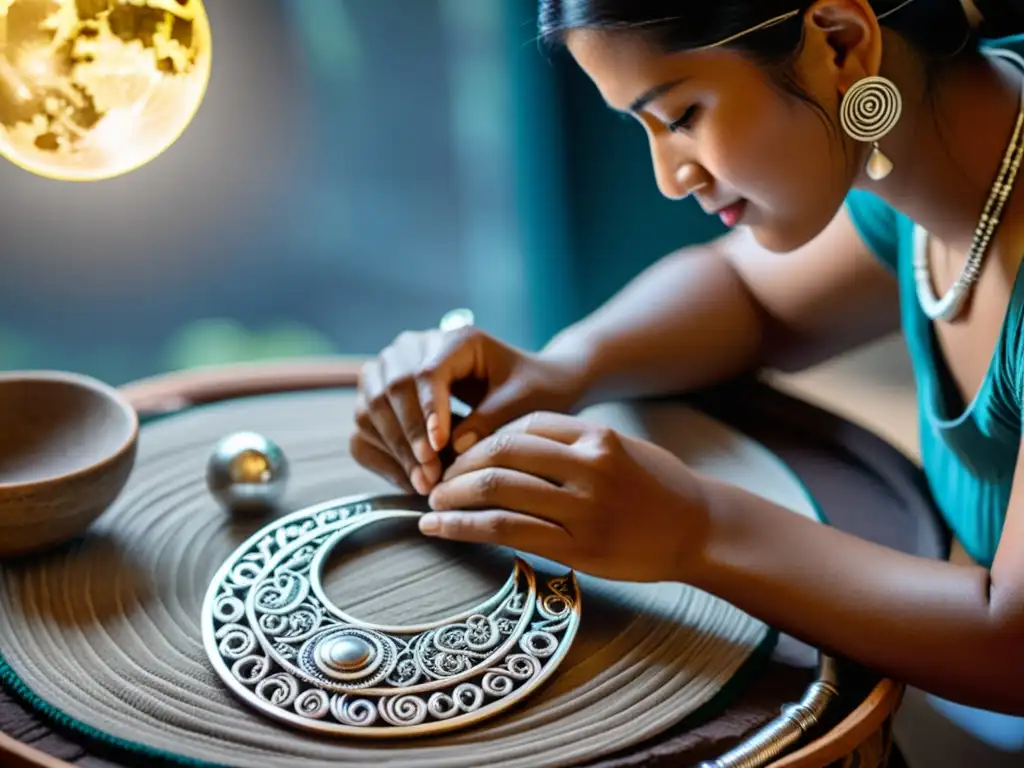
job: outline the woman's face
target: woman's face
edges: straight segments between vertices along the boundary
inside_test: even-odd
[[[822,110],[783,92],[757,65],[739,53],[718,49],[671,55],[660,54],[633,34],[580,31],[570,32],[566,45],[577,62],[593,81],[610,107],[636,117],[647,133],[658,187],[668,199],[681,199],[693,194],[707,213],[720,216],[727,226],[748,226],[761,246],[776,252],[788,252],[812,240],[834,217],[854,181],[859,149],[851,144],[844,147],[834,117],[838,111],[839,93],[829,67],[797,66],[796,78],[804,91]]]

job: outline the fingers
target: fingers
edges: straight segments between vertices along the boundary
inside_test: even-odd
[[[401,467],[417,492],[425,495],[429,491],[424,474],[391,404],[392,400],[387,391],[380,362],[375,360],[369,362],[363,367],[361,375],[361,388],[366,405],[358,410],[357,420],[361,415],[364,421],[368,420],[370,428],[363,431],[376,433],[387,449]]]
[[[534,412],[518,419],[502,427],[501,431],[513,434],[529,434],[568,445],[574,444],[589,434],[596,434],[607,430],[601,427],[589,423],[579,418],[563,414],[547,412]]]
[[[444,474],[443,481],[448,482],[460,476],[489,468],[503,468],[531,475],[558,485],[564,484],[581,472],[580,460],[568,444],[529,433],[501,430],[458,457]]]
[[[477,329],[465,328],[445,333],[404,333],[377,358],[364,366],[360,380],[360,391],[367,403],[356,416],[361,431],[390,453],[406,474],[416,491],[423,495],[429,494],[441,477],[443,454],[447,463],[522,411],[529,395],[529,383],[515,373],[519,353],[496,342]],[[475,410],[453,436],[456,429],[451,401],[454,387],[475,382],[482,384],[482,398],[475,403]]]
[[[362,466],[387,480],[404,492],[411,494],[415,491],[404,470],[383,447],[374,444],[371,438],[362,433],[356,432],[350,442],[350,452],[354,459]]]
[[[399,347],[389,347],[381,354],[380,371],[384,392],[403,434],[405,441],[409,444],[414,460],[421,465],[425,465],[437,456],[428,439],[426,421],[417,391],[419,382],[411,374],[410,367],[416,363],[421,356],[413,352],[414,357],[410,360],[407,352]],[[407,356],[403,360],[403,353]]]
[[[420,376],[416,382],[421,418],[425,419],[426,436],[430,446],[436,454],[440,453],[448,443],[452,419],[450,401],[447,394],[450,388],[450,382]]]
[[[363,366],[360,381],[360,390],[366,402],[360,428],[368,434],[375,434],[406,473],[417,492],[426,496],[440,478],[442,469],[439,451],[449,440],[452,419],[450,401],[452,382],[481,366],[478,336],[469,329],[465,332],[403,334],[376,359]]]
[[[464,453],[472,448],[481,440],[493,434],[496,429],[508,423],[521,414],[524,409],[527,396],[525,383],[521,379],[513,377],[490,393],[479,403],[473,411],[454,432],[454,447],[457,454]]]
[[[428,513],[419,519],[419,528],[424,535],[456,541],[504,546],[556,560],[569,544],[569,535],[563,528],[550,522],[514,512],[499,510],[483,510],[481,511],[439,512]]]
[[[441,476],[441,461],[428,435],[428,420],[422,407],[419,392],[423,386],[422,376],[414,373],[423,356],[422,340],[410,339],[404,343],[400,342],[384,351],[380,359],[380,371],[386,403],[381,406],[383,421],[391,421],[386,414],[389,408],[397,427],[393,443],[388,441],[388,447],[401,452],[401,459],[411,467],[407,469],[416,489],[423,494],[427,494]],[[416,349],[409,349],[409,345],[415,345]]]
[[[446,447],[452,436],[452,416],[450,400],[454,383],[475,375],[482,380],[486,378],[482,334],[471,328],[465,328],[438,336],[417,377],[417,387],[421,409],[431,445],[437,453]]]
[[[497,508],[512,510],[559,524],[570,515],[577,502],[567,491],[539,477],[503,468],[488,468],[462,475],[438,485],[429,496],[430,507],[436,511],[467,510]]]

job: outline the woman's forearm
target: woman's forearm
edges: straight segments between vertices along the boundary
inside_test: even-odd
[[[728,260],[716,253],[713,245],[693,247],[668,256],[646,270],[597,311],[556,336],[541,353],[547,358],[571,358],[582,371],[578,407],[611,398],[631,398],[686,391],[716,383],[757,366],[764,328],[757,304]]]
[[[773,626],[815,646],[859,662],[882,673],[935,694],[981,708],[1024,715],[1024,627],[1009,626],[1021,612],[992,610],[996,602],[988,571],[980,567],[957,565],[910,556],[863,540],[802,517],[733,486],[708,481],[707,496],[711,527],[704,561],[682,566],[683,580],[716,595]]]

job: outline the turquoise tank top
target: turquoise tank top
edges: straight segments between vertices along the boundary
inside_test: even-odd
[[[930,319],[923,313],[918,301],[912,263],[914,223],[870,192],[856,190],[850,193],[845,204],[858,232],[879,260],[893,271],[899,282],[902,328],[918,391],[918,420],[922,466],[939,510],[968,553],[981,565],[991,566],[1004,525],[1022,433],[1022,393],[1024,386],[1024,276],[1018,271],[1000,336],[982,385],[972,402],[964,403],[947,367]]]

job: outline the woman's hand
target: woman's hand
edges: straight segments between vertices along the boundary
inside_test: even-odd
[[[573,406],[583,386],[580,374],[570,362],[556,361],[516,349],[473,327],[465,327],[455,331],[404,332],[376,358],[365,364],[361,372],[356,411],[356,430],[350,442],[351,454],[359,464],[386,478],[405,491],[428,495],[442,474],[441,452],[447,448],[458,454],[508,422],[534,410],[568,410]],[[454,431],[450,399],[453,395],[474,410]]]
[[[508,425],[457,458],[428,498],[434,511],[421,518],[420,529],[424,534],[454,540],[502,545],[544,557],[595,576],[624,581],[684,581],[703,551],[708,527],[700,480],[671,453],[649,443],[625,437],[610,429],[562,414],[536,413]]]

